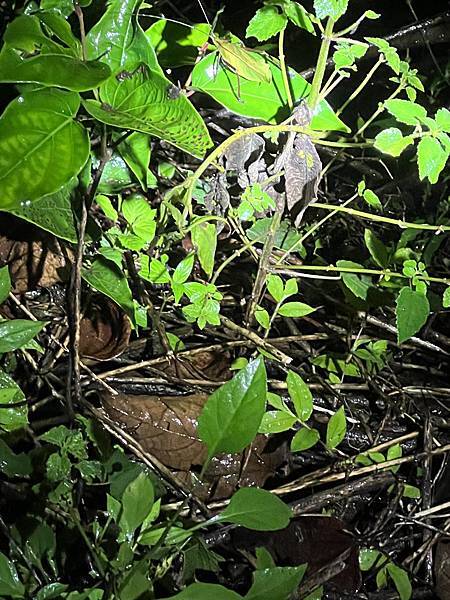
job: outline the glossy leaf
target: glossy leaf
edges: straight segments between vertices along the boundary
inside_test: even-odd
[[[269,411],[265,413],[258,429],[259,433],[268,434],[280,433],[289,430],[294,425],[297,420],[296,417],[288,412],[280,410],[276,410],[274,411]]]
[[[444,292],[443,296],[443,300],[442,303],[444,308],[450,308],[450,287],[447,287]]]
[[[425,295],[408,287],[403,287],[398,295],[396,305],[397,333],[398,343],[402,343],[417,333],[426,322],[430,311],[429,301]]]
[[[383,268],[387,267],[388,263],[388,251],[386,247],[380,239],[369,229],[364,229],[364,238],[366,246],[370,253],[375,263],[379,266]]]
[[[127,485],[121,497],[122,509],[120,516],[119,524],[122,534],[122,539],[128,539],[142,523],[150,512],[153,505],[154,497],[154,490],[151,480],[145,472],[141,472],[136,478]]]
[[[45,325],[45,323],[22,319],[11,319],[13,320],[1,321],[0,324],[0,353],[11,352],[24,346],[30,342],[41,330]]]
[[[157,61],[155,53],[149,40],[144,33],[137,21],[138,10],[142,0],[110,0],[106,11],[102,17],[89,32],[86,39],[88,58],[93,60],[101,57],[102,61],[109,65],[114,74],[120,71],[132,70],[142,63],[146,64],[149,68],[155,71],[161,71]]]
[[[348,0],[314,0],[314,8],[317,18],[322,19],[330,17],[336,20],[346,12],[348,5]]]
[[[239,490],[232,496],[227,507],[218,516],[219,521],[237,524],[250,529],[261,531],[272,531],[284,528],[288,525],[292,514],[291,508],[275,495],[268,491],[257,488],[251,488],[247,487]]]
[[[73,243],[77,243],[77,235],[72,208],[72,204],[74,191],[78,184],[77,178],[73,178],[70,182],[57,192],[41,197],[31,203],[7,211],[24,220],[34,224],[60,238]]]
[[[170,68],[188,65],[194,65],[198,57],[200,48],[208,41],[211,28],[209,24],[205,23],[201,23],[191,26],[180,23],[176,23],[163,19],[159,19],[145,32],[149,39],[158,57],[159,62],[163,67]]]
[[[62,15],[67,16],[71,14],[74,9],[73,0],[41,0],[40,7],[43,10],[55,10],[61,13]],[[82,5],[80,1],[80,6]]]
[[[152,184],[152,175],[148,168],[150,160],[151,150],[151,139],[148,135],[138,132],[134,132],[125,139],[118,147],[118,151],[138,180],[145,192]]]
[[[294,405],[295,411],[300,421],[306,422],[310,418],[313,411],[313,397],[307,385],[299,375],[293,371],[289,371],[286,379],[289,395]]]
[[[24,395],[22,391],[8,374],[0,369],[0,430],[11,431],[21,428],[27,425],[28,421],[28,410]]]
[[[0,185],[2,189],[0,200],[0,209],[16,208],[43,196],[56,192],[80,172],[87,160],[89,152],[89,143],[86,130],[73,120],[79,106],[79,98],[77,94],[55,90],[40,90],[27,93],[11,102],[6,109],[0,119]]]
[[[232,453],[240,452],[251,443],[256,435],[265,409],[267,390],[266,373],[263,360],[260,358],[251,362],[211,395],[204,407],[198,421],[198,436],[207,445],[209,458],[221,452]]]
[[[6,266],[0,268],[0,304],[2,304],[8,297],[11,287],[11,281],[7,264]]]
[[[101,258],[96,258],[89,269],[84,269],[82,273],[83,278],[95,289],[106,295],[123,308],[134,322],[134,306],[130,288],[126,277],[114,264]]]
[[[0,552],[0,594],[5,597],[16,598],[24,598],[25,588],[21,582],[14,564],[8,559],[6,555]]]
[[[342,405],[331,417],[328,423],[327,427],[326,440],[326,444],[329,449],[333,449],[337,447],[345,437],[346,431],[346,420],[344,408]]]
[[[298,452],[303,451],[309,449],[315,445],[319,441],[320,437],[319,432],[315,429],[309,429],[303,426],[294,436],[291,442],[290,449],[293,452]]]
[[[92,116],[102,122],[124,129],[132,129],[158,137],[197,157],[203,157],[206,151],[212,144],[210,137],[202,118],[183,93],[174,98],[170,98],[168,94],[171,84],[166,78],[141,66],[128,77],[118,80],[112,77],[101,89],[101,102],[90,100],[83,101],[85,108]]]
[[[275,567],[257,570],[253,574],[253,583],[249,591],[244,598],[247,600],[266,600],[270,597],[270,600],[287,600],[293,596],[290,595],[296,591],[306,571],[307,565],[305,564],[294,567]]]
[[[273,63],[269,63],[272,76],[272,83],[249,81],[241,78],[239,82],[239,98],[237,93],[238,87],[238,76],[220,64],[215,53],[211,53],[197,63],[192,72],[192,87],[197,90],[205,92],[211,96],[218,102],[230,110],[241,115],[261,119],[270,123],[279,123],[290,116],[280,67]],[[319,105],[311,123],[311,128],[317,130],[331,130],[348,131],[347,127],[335,114],[327,102],[323,100]],[[308,96],[311,85],[299,75],[290,69],[290,82],[295,102]]]
[[[0,82],[7,83],[34,83],[46,86],[55,86],[79,92],[96,88],[111,75],[111,71],[107,65],[98,61],[83,61],[68,55],[56,54],[43,54],[24,59],[13,49],[5,46],[0,53]]]
[[[192,226],[191,233],[192,242],[195,248],[201,265],[206,274],[210,277],[212,275],[214,267],[214,261],[217,243],[217,233],[215,223],[199,223]]]
[[[242,596],[233,591],[229,590],[222,586],[217,584],[203,583],[193,583],[181,592],[167,599],[168,600],[242,600]]]

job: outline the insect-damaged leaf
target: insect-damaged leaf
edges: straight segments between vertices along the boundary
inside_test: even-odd
[[[125,71],[109,79],[101,88],[100,95],[102,103],[95,100],[84,100],[84,107],[95,118],[102,122],[124,129],[130,129],[156,136],[201,159],[212,143],[208,131],[200,115],[183,93],[174,98],[167,93],[171,88],[170,82],[164,77],[142,64],[132,72]]]

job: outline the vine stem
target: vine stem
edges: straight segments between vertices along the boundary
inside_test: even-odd
[[[284,44],[285,28],[279,34],[278,46],[278,50],[280,66],[283,82],[286,94],[287,102],[291,113],[294,108],[294,104],[290,87],[288,73],[285,60],[284,48]]]
[[[392,224],[404,229],[411,229],[433,231],[437,233],[446,231],[450,231],[450,226],[442,225],[434,225],[415,223],[405,221],[365,212],[344,206],[335,205],[331,205],[323,203],[315,203],[310,205],[313,207],[331,211],[342,212],[369,220]]]
[[[345,109],[362,91],[366,86],[373,76],[379,67],[384,63],[384,59],[380,55],[378,59],[375,63],[358,86],[342,105],[335,113],[339,116]]]
[[[311,88],[311,92],[308,99],[308,103],[311,109],[314,110],[318,101],[321,87],[322,87],[323,80],[325,73],[327,60],[335,21],[333,18],[329,17],[327,21],[323,35],[317,63]]]

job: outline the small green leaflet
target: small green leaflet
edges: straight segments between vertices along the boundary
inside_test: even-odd
[[[0,430],[11,431],[22,428],[28,424],[28,409],[24,394],[10,376],[0,369]],[[7,405],[17,405],[13,407]]]
[[[414,137],[411,135],[403,136],[402,132],[397,128],[391,127],[380,132],[375,138],[374,146],[382,152],[395,157],[399,156],[403,151],[403,150],[414,142]]]
[[[232,497],[228,505],[218,517],[218,521],[234,523],[250,529],[261,531],[272,531],[284,528],[288,525],[292,514],[291,508],[275,495],[268,491],[257,488],[250,488],[248,487],[239,489]]]
[[[398,295],[396,305],[397,331],[398,343],[402,343],[417,333],[426,322],[430,311],[430,307],[427,297],[423,294],[408,287],[403,287]]]
[[[336,448],[342,441],[345,437],[346,431],[346,419],[343,405],[331,417],[328,423],[327,427],[326,438],[326,442],[327,448],[332,449]]]
[[[246,38],[254,37],[259,41],[265,41],[279,33],[286,27],[288,20],[284,13],[280,12],[276,6],[266,5],[259,9],[249,23],[246,30]]]
[[[8,266],[0,267],[0,304],[2,304],[8,297],[11,287],[11,283]]]
[[[203,222],[204,223],[194,223],[194,224],[191,230],[191,237],[201,265],[206,274],[210,277],[212,275],[214,267],[214,260],[217,243],[217,233],[215,224]]]
[[[446,165],[449,155],[449,149],[444,148],[440,141],[436,138],[427,136],[420,140],[417,151],[417,158],[419,169],[419,176],[421,180],[427,178],[433,185],[437,182],[440,174]]]
[[[294,405],[296,413],[300,421],[305,422],[310,418],[313,411],[313,400],[312,395],[307,385],[299,375],[293,371],[289,371],[286,379],[289,395]]]
[[[399,567],[392,563],[389,563],[386,568],[389,575],[393,581],[398,592],[401,600],[409,600],[412,596],[412,587],[409,578],[408,573],[403,569]]]
[[[303,427],[298,431],[297,431],[292,440],[290,448],[292,452],[298,452],[306,450],[312,447],[317,443],[320,438],[319,432],[315,429],[310,429]]]

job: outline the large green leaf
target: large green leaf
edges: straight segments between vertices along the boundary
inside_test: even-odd
[[[107,124],[126,129],[131,129],[154,135],[197,157],[201,158],[212,144],[209,134],[202,118],[183,93],[173,98],[169,93],[172,86],[166,78],[142,65],[128,76],[123,78],[110,78],[101,88],[101,102],[90,100],[83,101],[85,108],[93,117]]]
[[[281,529],[288,526],[292,513],[291,508],[275,495],[268,491],[262,489],[245,487],[238,490],[232,497],[228,505],[217,518],[221,521],[234,523],[254,530],[265,531],[271,531]]]
[[[89,32],[86,40],[88,58],[93,59],[100,58],[109,65],[114,73],[123,70],[132,70],[142,62],[153,70],[160,70],[153,48],[149,40],[137,22],[137,13],[142,0],[111,0],[105,13]]]
[[[238,76],[223,65],[218,58],[216,53],[210,53],[194,67],[192,74],[192,87],[197,90],[208,94],[225,107],[238,114],[245,116],[264,120],[270,123],[280,123],[290,116],[281,70],[276,64],[270,61],[270,68],[272,75],[272,83],[250,81]],[[319,104],[311,123],[313,129],[321,131],[333,130],[342,131],[348,131],[348,127],[339,119],[325,100]],[[308,96],[311,86],[308,82],[293,70],[289,69],[291,87],[294,99],[297,101]]]
[[[272,600],[286,600],[291,597],[291,594],[296,591],[306,571],[307,564],[294,567],[276,567],[257,570],[253,573],[253,583],[244,600],[266,600],[269,598]]]
[[[220,452],[232,453],[239,452],[252,442],[257,432],[263,416],[265,408],[267,392],[266,373],[263,360],[259,359],[251,362],[229,381],[214,392],[209,398],[203,409],[198,421],[198,434],[201,440],[207,445],[209,458]]]
[[[242,596],[231,590],[229,590],[222,586],[217,584],[203,583],[193,583],[181,592],[167,599],[168,600],[212,600],[210,599],[219,600],[242,600]]]
[[[199,50],[208,40],[211,27],[208,23],[200,23],[192,26],[181,23],[172,22],[165,19],[160,19],[151,25],[151,27],[144,33],[148,36],[162,66],[171,68],[186,65],[194,65],[199,55]]]
[[[66,240],[73,243],[77,243],[77,233],[74,221],[74,216],[72,210],[72,194],[78,183],[77,179],[73,178],[69,183],[60,190],[52,194],[47,195],[34,201],[33,203],[16,208],[11,209],[7,211],[22,219],[32,223],[62,239]]]
[[[430,306],[427,297],[420,292],[404,286],[397,297],[396,310],[398,337],[398,343],[402,343],[417,333],[426,322],[430,311]]]
[[[10,209],[26,205],[31,201],[59,190],[73,177],[79,173],[86,162],[89,154],[89,140],[86,130],[74,121],[74,117],[79,107],[79,94],[52,89],[32,91],[24,94],[10,103],[0,118],[0,185],[2,192],[0,199],[0,209]]]
[[[28,410],[24,395],[22,391],[10,376],[0,369],[0,430],[11,431],[24,427],[28,422]]]
[[[14,49],[5,46],[0,54],[0,82],[11,83],[35,83],[47,86],[56,86],[75,91],[84,91],[94,89],[109,77],[111,73],[110,69],[106,64],[96,61],[85,61],[63,54],[42,54],[28,58],[22,58]]]
[[[45,326],[44,322],[35,321],[23,319],[11,319],[13,320],[0,321],[0,354],[3,353],[10,352],[23,347],[31,341],[41,330]]]
[[[18,574],[13,562],[8,559],[6,555],[0,552],[0,593],[2,597],[17,598],[24,598],[25,589],[19,578]]]

